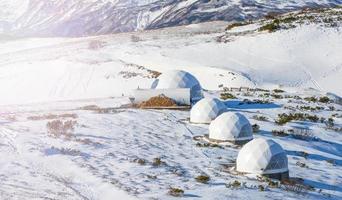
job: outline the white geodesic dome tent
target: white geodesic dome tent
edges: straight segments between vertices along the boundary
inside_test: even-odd
[[[239,113],[230,112],[226,112],[217,117],[214,121],[212,121],[209,127],[209,139],[217,141],[228,142],[230,142],[238,144],[244,144],[248,142],[253,139],[253,134],[252,127],[248,119],[243,115]]]
[[[186,88],[190,88],[190,97],[192,102],[195,102],[203,98],[202,89],[202,88],[198,80],[191,74],[187,72],[180,70],[171,70],[173,71],[166,72],[159,76],[157,80],[152,84],[152,89],[169,89]]]
[[[264,175],[275,175],[274,178],[277,178],[277,174],[281,176],[282,175],[288,176],[288,163],[287,154],[279,144],[269,139],[265,139],[259,138],[251,141],[245,145],[243,147],[240,151],[237,158],[236,165],[236,170],[241,172]]]
[[[226,111],[226,107],[219,99],[215,98],[203,98],[203,99],[196,103],[193,107],[190,112],[190,122],[195,123],[200,123],[207,124],[209,123],[221,114]]]

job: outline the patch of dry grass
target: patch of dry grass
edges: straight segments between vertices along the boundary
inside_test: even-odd
[[[196,177],[195,180],[200,183],[206,184],[210,181],[210,177],[206,175],[200,175]]]
[[[4,117],[6,121],[7,120],[11,122],[15,122],[18,121],[17,117],[14,115],[8,115]]]
[[[168,192],[169,195],[176,197],[182,197],[184,194],[184,190],[183,190],[179,188],[175,188],[171,187]]]
[[[116,108],[112,107],[102,108],[96,105],[87,105],[89,106],[80,107],[79,110],[92,111],[96,112],[94,113],[103,114],[111,114],[121,112]]]
[[[160,96],[153,97],[146,101],[141,103],[139,106],[139,108],[159,107],[173,107],[177,106],[177,104],[174,100],[170,98],[165,96],[166,95],[158,95]]]
[[[282,189],[289,192],[293,192],[300,195],[304,195],[307,194],[308,191],[313,191],[314,189],[313,187],[309,185],[305,185],[303,179],[299,178],[290,178],[290,179],[282,181],[281,184],[282,184],[281,187]]]
[[[29,120],[35,121],[46,120],[51,120],[55,119],[68,118],[77,119],[78,117],[78,115],[74,113],[67,113],[63,114],[59,114],[61,115],[53,114],[48,114],[42,115],[30,116],[26,118]]]
[[[71,138],[76,126],[77,122],[77,121],[70,120],[66,121],[59,120],[55,120],[48,122],[47,125],[46,124],[48,134],[52,135],[54,137],[59,138],[63,137],[62,138],[70,139]]]

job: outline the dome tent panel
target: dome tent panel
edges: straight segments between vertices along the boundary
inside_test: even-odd
[[[288,164],[288,163],[287,159],[282,159],[287,156],[285,152],[281,153],[280,153],[274,156],[273,155],[267,166],[265,169],[265,171],[269,171],[269,172],[280,169],[287,168]]]
[[[152,89],[168,89],[185,88],[189,88],[190,90],[190,97],[192,101],[193,102],[197,101],[203,98],[202,88],[198,80],[191,74],[187,72],[180,70],[174,70],[163,73],[159,76],[157,80],[155,80],[152,84]]]
[[[240,138],[249,138],[253,139],[253,129],[250,123],[247,123],[249,124],[245,124],[241,129],[239,137],[240,135]]]
[[[268,140],[260,138],[253,140],[245,145],[240,151],[237,158],[236,167],[237,171],[241,172],[258,174],[263,175],[270,175],[275,178],[281,178],[288,177],[288,162],[287,158],[286,153],[280,145],[272,140]]]
[[[213,98],[204,98],[198,102],[194,105],[190,112],[190,122],[195,123],[209,124],[209,123],[221,114],[226,111],[226,107],[219,99]]]
[[[217,141],[225,142],[229,142],[237,144],[244,144],[253,139],[252,127],[248,119],[243,115],[239,113],[229,112],[225,112],[227,113],[224,113],[218,117],[213,121],[211,123],[209,127],[209,139],[211,139]]]

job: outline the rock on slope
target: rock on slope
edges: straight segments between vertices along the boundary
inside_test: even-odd
[[[271,12],[282,12],[299,9],[306,7],[333,6],[342,4],[342,0],[297,0],[293,1],[269,0],[189,0],[166,0],[162,1],[154,0],[60,0],[2,0],[0,3],[0,32],[20,35],[61,36],[77,36],[106,34],[116,32],[124,32],[145,29],[152,29],[207,21],[220,20],[230,21],[257,18]]]

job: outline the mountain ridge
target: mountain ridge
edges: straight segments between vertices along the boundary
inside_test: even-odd
[[[133,0],[128,1],[120,0],[48,0],[44,1],[40,0],[35,0],[13,1],[5,0],[0,3],[0,7],[4,8],[0,11],[0,34],[3,33],[22,36],[69,36],[74,37],[83,36],[100,35],[121,32],[127,32],[150,29],[155,29],[173,26],[184,25],[202,22],[219,20],[226,21],[239,21],[259,18],[270,13],[280,13],[309,7],[313,8],[318,7],[330,7],[342,5],[342,0],[328,0],[320,1],[296,0],[291,2],[263,0],[196,0],[166,0],[162,1],[152,0],[137,1]]]

